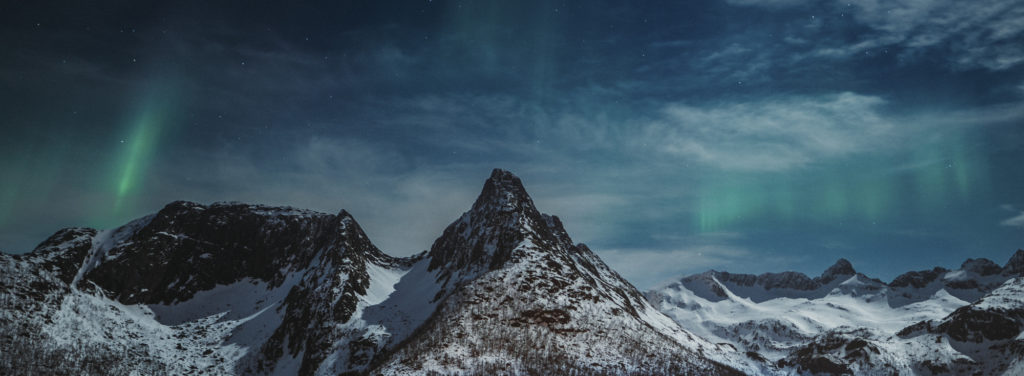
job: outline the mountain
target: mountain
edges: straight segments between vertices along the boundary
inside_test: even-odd
[[[710,343],[682,329],[647,303],[642,294],[608,267],[583,244],[573,244],[558,218],[538,212],[517,176],[495,169],[473,207],[445,229],[444,233],[434,244],[427,256],[442,288],[442,302],[432,318],[419,330],[419,334],[400,346],[374,373],[405,374],[423,372],[489,374],[501,373],[528,374],[739,374],[737,370],[725,364],[739,359],[732,349]]]
[[[1001,375],[1021,375],[1024,368],[1024,278],[1016,277],[1007,281],[977,301],[959,308],[942,318],[919,322],[894,333],[866,328],[838,328],[826,331],[793,352],[778,363],[803,372],[813,372],[838,374]]]
[[[1014,367],[1001,359],[1019,359],[1021,327],[1018,312],[1020,301],[1009,298],[1020,280],[1024,251],[1018,250],[1003,268],[988,259],[968,259],[956,270],[941,268],[906,273],[887,283],[858,274],[847,260],[841,259],[818,277],[812,278],[797,272],[767,273],[758,276],[711,271],[682,278],[646,293],[649,301],[681,325],[710,340],[732,344],[743,351],[753,352],[776,366],[772,371],[805,373],[901,374],[968,373],[998,374]],[[993,308],[986,302],[1001,301],[1001,308]],[[971,341],[982,337],[983,348]]]
[[[914,271],[902,274],[894,279],[889,285],[892,291],[890,298],[893,304],[898,305],[921,301],[926,299],[939,290],[944,290],[950,294],[964,301],[972,302],[979,299],[1002,284],[1011,277],[1024,275],[1024,251],[1018,250],[1002,268],[989,259],[967,259],[958,270],[950,270],[940,267],[936,267],[930,270]]]
[[[795,272],[765,273],[759,275],[745,274],[736,274],[711,270],[707,272],[682,278],[676,285],[682,286],[703,299],[715,302],[729,299],[728,292],[758,302],[781,297],[794,298],[822,298],[849,278],[856,276],[872,286],[883,285],[881,281],[870,279],[855,271],[849,261],[841,259],[818,276],[811,278],[802,273]]]
[[[905,273],[888,283],[863,275],[843,258],[814,278],[798,272],[743,274],[713,271],[692,275],[642,294],[581,243],[574,243],[558,218],[538,211],[519,178],[504,170],[494,170],[470,209],[448,226],[427,251],[408,257],[391,257],[375,246],[348,212],[328,214],[299,209],[235,203],[200,204],[180,201],[112,230],[69,228],[58,231],[26,255],[0,254],[0,373],[26,375],[78,374],[97,375],[168,374],[250,375],[559,374],[615,375],[744,374],[1022,374],[1024,368],[1024,251],[1018,250],[1003,267],[987,259],[969,259],[954,270],[940,267]]]
[[[174,201],[158,212],[111,230],[75,228],[60,230],[28,254],[0,256],[0,373],[33,374],[248,374],[307,375],[346,374],[491,374],[495,373],[590,374],[734,374],[759,372],[766,366],[725,344],[711,343],[685,330],[649,304],[642,294],[612,270],[583,244],[574,244],[556,217],[539,213],[518,177],[506,171],[494,170],[472,208],[444,230],[428,252],[404,258],[391,257],[376,248],[349,213],[328,214],[298,209],[234,203],[200,204]]]
[[[169,372],[314,374],[317,370],[345,371],[367,366],[371,353],[386,345],[372,323],[366,323],[367,309],[386,297],[397,276],[412,267],[417,258],[399,259],[388,256],[372,245],[355,220],[346,211],[333,215],[301,210],[229,203],[206,206],[187,202],[173,202],[157,213],[113,230],[63,229],[27,255],[4,257],[3,299],[12,301],[3,308],[4,325],[29,325],[39,335],[32,342],[63,351],[68,348],[96,347],[95,353],[114,358],[126,348],[134,352],[120,360],[126,364],[149,358]]]

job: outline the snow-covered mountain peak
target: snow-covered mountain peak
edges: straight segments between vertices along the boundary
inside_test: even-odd
[[[331,277],[333,283],[361,280],[354,285],[364,285],[362,278],[366,264],[393,265],[396,259],[384,254],[371,243],[356,221],[346,211],[334,215],[290,208],[234,203],[217,203],[209,205],[178,201],[166,206],[156,214],[130,227],[101,233],[88,259],[95,261],[80,271],[81,278],[108,291],[111,297],[126,304],[168,304],[190,300],[198,292],[248,279],[265,282],[272,288],[281,285],[293,273],[314,273],[325,276],[338,274],[338,270],[347,269],[359,278]]]
[[[414,302],[387,300],[399,279],[421,260],[423,256],[401,259],[388,256],[373,245],[354,218],[344,210],[335,215],[300,209],[229,202],[208,205],[176,200],[155,213],[112,230],[68,229],[59,231],[26,256],[0,256],[0,273],[13,275],[0,281],[0,301],[16,300],[0,306],[0,325],[5,318],[32,312],[34,321],[26,322],[41,334],[26,343],[88,341],[99,349],[125,355],[123,368],[139,359],[155,359],[152,364],[168,368],[141,374],[186,374],[201,368],[208,374],[335,374],[367,367],[375,354],[390,343],[401,340],[432,311]],[[20,285],[27,276],[35,276],[35,284]],[[379,305],[388,302],[388,314],[381,314]],[[22,288],[38,292],[31,295],[20,292]],[[130,353],[120,350],[119,346],[135,350]]]
[[[528,194],[520,179],[515,175],[508,171],[500,169],[494,169],[485,184],[481,193],[478,197],[473,206],[473,211],[482,213],[493,211],[501,211],[506,212],[519,211],[524,212],[537,211],[531,198]]]
[[[941,267],[935,267],[931,270],[911,271],[897,276],[889,285],[894,288],[912,288],[919,289],[924,288],[933,281],[951,270]]]
[[[639,291],[606,265],[583,244],[574,244],[557,217],[539,213],[519,179],[507,171],[495,169],[472,208],[451,224],[435,242],[427,255],[439,292],[432,296],[438,307],[432,319],[424,324],[420,334],[400,346],[380,369],[382,374],[420,374],[421,370],[410,365],[429,364],[431,369],[443,374],[628,374],[636,372],[650,374],[679,374],[671,367],[680,367],[696,374],[732,374],[738,371],[729,366],[752,369],[745,358],[731,347],[710,343],[681,328],[650,305]],[[543,352],[525,357],[522,346],[527,343],[542,343]],[[594,335],[616,338],[615,344],[600,344]],[[462,355],[472,353],[472,360],[449,361]],[[553,364],[565,364],[562,369],[548,368]]]
[[[728,292],[740,298],[748,298],[755,302],[761,302],[777,298],[805,298],[810,299],[819,298],[832,293],[859,295],[876,292],[883,283],[856,272],[849,261],[845,259],[839,259],[836,263],[823,272],[820,276],[812,278],[803,273],[791,271],[762,273],[758,275],[732,273],[713,270],[685,277],[678,281],[679,286],[670,286],[666,288],[686,288],[706,300],[716,302],[729,298]],[[844,282],[855,276],[862,277],[858,279],[865,288],[851,289],[852,284],[835,291]]]
[[[850,262],[844,258],[840,258],[831,266],[824,271],[818,279],[820,283],[827,284],[840,277],[845,276],[852,276],[857,274]]]
[[[1015,277],[1007,281],[991,292],[973,304],[976,307],[982,309],[997,309],[1008,310],[1015,309],[1019,310],[1024,309],[1024,277]],[[1021,321],[1024,321],[1024,317],[1020,317]]]
[[[470,210],[446,228],[442,236],[435,241],[429,253],[431,259],[430,270],[445,268],[438,278],[446,278],[454,274],[469,278],[486,271],[499,268],[513,257],[513,252],[520,248],[550,252],[572,250],[573,246],[559,219],[539,212],[517,176],[507,171],[496,168],[484,185],[483,189]]]
[[[998,274],[1002,271],[1002,268],[994,262],[985,258],[980,258],[976,259],[970,258],[962,263],[961,268],[963,270],[975,273],[981,276],[986,276]]]

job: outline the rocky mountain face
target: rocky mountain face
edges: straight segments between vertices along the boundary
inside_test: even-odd
[[[41,323],[43,333],[53,333],[51,342],[84,341],[99,347],[115,344],[142,349],[138,357],[164,358],[168,370],[220,373],[272,372],[282,358],[291,361],[299,374],[312,374],[354,337],[353,328],[322,323],[349,323],[371,286],[371,274],[377,270],[402,270],[415,260],[390,258],[375,247],[347,212],[332,215],[292,209],[239,204],[202,205],[176,201],[155,214],[108,232],[89,229],[63,229],[27,255],[5,257],[4,297],[15,303],[4,307],[14,321]],[[125,329],[76,327],[90,307],[110,324],[126,320]],[[27,289],[38,296],[17,294],[31,275],[44,280]],[[342,369],[368,364],[367,360],[346,362]],[[20,308],[21,304],[44,304],[36,310]],[[227,343],[246,348],[244,352],[224,348]]]
[[[176,201],[154,214],[112,230],[62,229],[27,255],[0,255],[0,374],[279,374],[283,375],[370,374],[483,374],[506,373],[578,374],[732,374],[761,372],[765,365],[736,351],[731,345],[713,344],[687,331],[650,305],[643,295],[600,260],[587,246],[573,243],[557,217],[539,213],[519,179],[507,171],[495,170],[471,209],[449,226],[428,252],[404,259],[388,256],[375,247],[348,212],[333,215],[302,210],[231,203],[207,205]]]
[[[737,358],[731,349],[709,343],[681,329],[647,303],[642,294],[608,267],[583,244],[573,244],[558,218],[538,212],[518,178],[504,171],[495,170],[473,207],[447,228],[428,253],[430,271],[435,269],[443,300],[432,318],[420,329],[420,333],[401,346],[374,371],[381,374],[414,374],[429,370],[442,373],[501,374],[739,374],[738,370],[725,364]]]
[[[1021,315],[1024,299],[1020,289],[1024,251],[1018,250],[1003,267],[987,259],[968,259],[956,271],[939,267],[929,270],[908,272],[887,283],[858,274],[847,260],[840,260],[818,277],[812,279],[800,273],[767,273],[757,276],[712,271],[687,277],[648,292],[647,297],[653,304],[680,324],[711,340],[733,344],[742,350],[755,353],[774,365],[771,372],[823,374],[1017,374],[1024,370],[1021,362],[1024,336]]]
[[[923,300],[938,291],[943,290],[965,301],[972,302],[979,299],[989,292],[1000,286],[1012,277],[1024,275],[1024,251],[1018,250],[1003,267],[988,259],[967,259],[958,270],[950,270],[940,267],[936,267],[930,270],[914,271],[903,274],[895,278],[889,285],[892,292],[890,299],[894,304],[907,304]]]

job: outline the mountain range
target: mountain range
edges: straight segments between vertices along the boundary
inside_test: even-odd
[[[804,374],[1021,374],[1024,370],[1024,295],[1019,294],[1024,285],[1024,251],[1018,250],[1002,267],[987,259],[967,259],[956,271],[942,268],[904,273],[888,283],[857,273],[849,261],[841,259],[818,276],[812,278],[797,272],[769,273],[757,275],[710,271],[685,277],[651,290],[646,294],[651,303],[682,326],[716,343],[728,343],[775,367],[775,372]]]
[[[794,272],[751,275],[712,271],[690,276],[643,293],[602,262],[586,245],[572,241],[558,217],[539,212],[517,176],[496,168],[469,210],[450,224],[427,251],[408,257],[391,257],[376,247],[349,213],[328,214],[299,209],[234,203],[201,204],[179,201],[115,229],[68,228],[57,232],[26,255],[0,254],[0,373],[27,375],[73,374],[312,375],[362,374],[719,375],[746,374],[1022,374],[1024,352],[1024,251],[1019,251],[1002,267],[986,259],[968,260],[957,270],[940,268],[903,274],[888,284],[856,272],[850,262],[841,259],[817,278]]]

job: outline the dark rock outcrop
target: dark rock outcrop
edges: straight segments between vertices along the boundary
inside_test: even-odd
[[[856,275],[856,272],[850,262],[844,258],[840,258],[837,262],[825,270],[816,280],[819,284],[827,284],[838,278]]]

